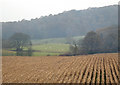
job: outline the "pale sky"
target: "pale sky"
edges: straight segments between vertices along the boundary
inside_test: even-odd
[[[45,16],[50,14],[54,14],[63,13],[61,12],[66,11],[74,9],[79,10],[86,9],[90,7],[99,7],[111,5],[116,4],[118,4],[119,0],[0,0],[0,21],[16,21],[24,19],[29,20],[33,18],[33,19],[36,18],[40,18],[41,16]]]

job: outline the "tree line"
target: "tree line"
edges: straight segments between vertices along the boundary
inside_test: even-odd
[[[99,34],[93,31],[89,31],[91,32],[88,32],[82,41],[82,42],[79,43],[78,41],[75,42],[74,40],[72,45],[71,43],[70,50],[70,54],[73,55],[89,54],[100,53],[107,53],[118,52],[118,36],[117,32],[109,33],[105,36],[104,36],[101,34]]]
[[[103,53],[107,53],[118,52],[118,48],[120,48],[118,41],[119,39],[120,41],[120,35],[118,35],[118,28],[116,26],[111,27],[113,26],[110,27],[96,31],[97,32],[92,31],[88,32],[82,40],[75,41],[75,40],[69,37],[69,38],[66,39],[70,42],[67,42],[67,44],[70,44],[70,52],[66,54],[62,54],[65,55],[79,55],[88,54]],[[19,56],[23,56],[21,55],[26,56],[24,55],[28,56],[32,56],[32,44],[30,36],[26,34],[22,33],[16,33],[12,35],[9,39],[5,40],[2,41],[2,46],[5,50],[5,48],[8,49],[10,48],[12,51],[16,51],[16,55]]]

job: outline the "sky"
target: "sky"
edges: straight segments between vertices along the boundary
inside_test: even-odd
[[[86,9],[90,7],[99,7],[111,5],[118,4],[119,0],[0,0],[0,22],[3,21],[1,22],[14,21],[18,21],[23,19],[28,20],[36,18],[40,18],[42,16],[47,16],[51,14],[56,14],[61,13],[65,11],[68,11],[73,9],[80,10]]]

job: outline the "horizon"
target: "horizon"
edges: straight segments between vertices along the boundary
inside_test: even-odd
[[[24,20],[29,20],[39,18],[46,16],[52,15],[56,15],[60,13],[62,13],[66,11],[75,10],[85,10],[91,8],[95,8],[108,6],[113,5],[118,5],[119,0],[110,0],[109,2],[102,0],[100,1],[88,2],[88,0],[80,1],[76,1],[76,2],[73,0],[69,1],[69,4],[67,0],[66,1],[66,2],[63,0],[59,3],[54,0],[50,1],[46,1],[46,0],[42,2],[41,0],[37,1],[38,0],[32,1],[34,0],[29,1],[29,5],[28,2],[28,0],[23,0],[19,1],[19,2],[18,4],[17,0],[13,0],[9,1],[10,0],[3,0],[5,1],[0,0],[0,1],[2,5],[0,5],[1,6],[0,15],[3,17],[0,17],[1,22],[16,22]],[[12,4],[9,3],[13,2],[12,3]],[[41,1],[42,3],[42,4],[40,3]],[[48,6],[43,6],[46,5]],[[74,6],[73,4],[74,2]],[[81,3],[78,3],[79,2]]]
[[[117,4],[112,4],[114,5],[110,5],[99,7],[89,7],[85,9],[79,9],[81,10],[73,9],[69,10],[60,12],[61,13],[53,14],[44,15],[42,16],[29,19],[23,19],[19,20],[7,21],[1,21],[2,23],[11,22],[20,22],[25,20],[26,21],[30,21],[36,19],[38,19],[50,16],[52,15],[53,16],[66,12],[73,11],[71,10],[79,11],[91,9],[98,8],[106,7],[110,6],[119,5]]]

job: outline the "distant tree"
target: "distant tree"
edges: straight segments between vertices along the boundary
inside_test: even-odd
[[[96,31],[99,36],[100,34],[100,36],[102,39],[102,44],[101,48],[102,46],[101,52],[107,53],[108,52],[118,52],[118,46],[119,48],[118,42],[119,44],[118,40],[119,41],[118,39],[120,38],[119,35],[118,31],[119,31],[118,25],[114,25],[104,28],[100,29]]]
[[[32,56],[32,42],[30,41],[28,48],[28,56]]]
[[[17,56],[20,56],[18,55],[22,56],[23,54],[23,48],[25,48],[25,47],[29,49],[30,49],[32,45],[31,40],[29,35],[22,33],[16,33],[14,34],[9,38],[12,48],[16,48],[15,49],[17,53]]]
[[[93,31],[90,32],[89,31],[83,40],[83,41],[81,45],[81,53],[86,54],[91,54],[95,53],[100,52],[101,48],[101,39],[99,35],[96,35],[98,34]]]
[[[103,50],[103,52],[117,52],[118,50],[118,34],[116,33],[112,33],[108,34],[104,39]]]
[[[73,44],[70,45],[70,48],[71,54],[75,56],[76,55],[78,55],[78,46],[76,42],[74,40]]]

